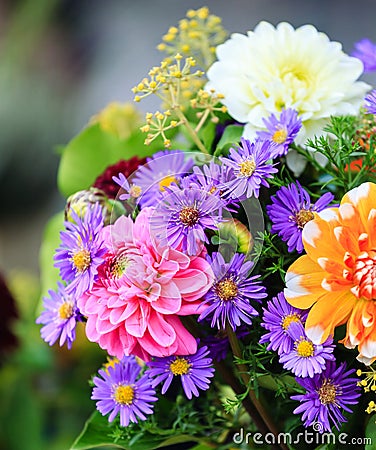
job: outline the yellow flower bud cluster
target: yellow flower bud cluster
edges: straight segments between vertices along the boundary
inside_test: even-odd
[[[376,392],[376,371],[371,365],[369,368],[370,370],[363,371],[359,368],[356,373],[358,376],[363,378],[357,383],[357,385],[363,387],[365,393],[372,392]],[[376,405],[374,401],[370,401],[366,410],[365,411],[369,414],[376,411]]]
[[[214,62],[215,56],[215,48],[227,38],[228,34],[224,29],[221,22],[221,18],[210,14],[208,7],[203,7],[197,10],[189,10],[184,19],[180,20],[178,27],[170,27],[166,34],[162,38],[163,42],[158,45],[157,48],[171,56],[177,53],[184,55],[192,55],[197,61],[199,66],[205,70]]]
[[[171,143],[170,139],[165,135],[166,131],[170,130],[177,127],[177,126],[181,125],[181,121],[174,120],[171,116],[171,112],[167,110],[163,112],[157,111],[153,114],[154,113],[147,113],[145,118],[147,124],[141,127],[141,131],[147,133],[147,136],[145,140],[145,145],[150,145],[151,142],[159,136],[161,136],[163,140],[163,145],[167,148],[171,148]]]
[[[197,113],[197,117],[201,120],[204,116],[206,121],[208,117],[214,123],[218,123],[219,120],[216,114],[219,112],[224,113],[228,112],[226,106],[222,105],[221,102],[224,98],[224,95],[220,93],[216,93],[214,89],[207,91],[200,89],[197,94],[195,98],[190,101],[192,108],[202,110]]]

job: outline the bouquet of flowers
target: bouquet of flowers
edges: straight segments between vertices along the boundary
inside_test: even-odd
[[[366,39],[357,44],[353,57],[343,53],[341,45],[309,25],[294,29],[289,23],[260,23],[252,32],[228,36],[217,17],[204,8],[188,11],[186,17],[167,31],[157,49],[164,53],[163,61],[133,88],[135,103],[153,94],[161,99],[160,111],[147,113],[144,123],[133,105],[111,104],[92,119],[86,128],[63,149],[58,176],[58,186],[67,199],[65,211],[49,222],[42,248],[43,310],[38,318],[43,339],[50,344],[73,346],[78,326],[84,326],[87,338],[109,354],[107,361],[90,382],[96,409],[71,449],[85,449],[105,445],[134,450],[161,448],[227,449],[234,448],[341,448],[348,443],[371,449],[376,443],[375,415],[376,361],[376,91],[359,79],[364,70],[376,69],[376,46]]]

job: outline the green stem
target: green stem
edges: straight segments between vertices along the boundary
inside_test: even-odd
[[[197,147],[201,152],[205,154],[209,154],[209,152],[205,147],[199,138],[195,131],[191,126],[185,116],[179,108],[178,106],[177,108],[175,108],[176,115],[178,116],[179,120],[181,120],[187,131],[190,136]]]
[[[279,432],[276,426],[266,410],[262,404],[256,396],[253,390],[249,389],[248,395],[250,400],[256,409],[258,413],[270,431],[275,435],[277,440]],[[242,353],[239,341],[235,333],[228,323],[226,329],[227,334],[234,356],[239,359],[242,359]],[[242,363],[238,363],[239,372],[245,386],[248,388],[251,382],[251,379],[246,366]],[[280,447],[284,450],[288,450],[288,447],[284,444],[280,442]]]

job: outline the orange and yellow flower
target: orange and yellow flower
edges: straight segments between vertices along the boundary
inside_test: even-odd
[[[358,347],[359,354],[358,360],[368,365],[376,360],[376,184],[367,182],[348,192],[342,199],[339,207],[327,209],[316,215],[314,219],[306,224],[303,230],[303,242],[306,254],[295,261],[287,270],[285,296],[289,303],[295,307],[303,309],[310,309],[306,323],[306,331],[309,338],[316,344],[323,343],[338,325],[347,324],[346,335],[341,342],[348,348]]]

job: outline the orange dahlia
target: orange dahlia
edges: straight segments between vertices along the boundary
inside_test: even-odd
[[[348,348],[358,347],[359,354],[358,360],[368,365],[376,360],[376,184],[368,182],[346,193],[338,207],[329,208],[315,215],[315,218],[306,224],[303,230],[303,242],[306,254],[297,259],[289,268],[286,275],[286,287],[284,294],[289,303],[295,307],[303,309],[310,308],[306,323],[307,336],[316,344],[323,343],[338,325],[347,324],[345,337],[340,341]]]

